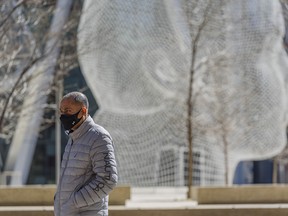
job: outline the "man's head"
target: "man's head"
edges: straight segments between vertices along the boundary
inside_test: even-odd
[[[74,130],[80,126],[85,120],[87,118],[88,114],[89,103],[87,98],[83,93],[77,92],[70,92],[63,97],[60,103],[60,115],[61,113],[60,119],[63,125],[66,130]]]

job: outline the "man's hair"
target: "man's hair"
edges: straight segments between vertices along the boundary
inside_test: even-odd
[[[83,93],[79,92],[78,92],[74,91],[76,92],[71,92],[67,94],[64,96],[63,96],[62,100],[67,99],[71,99],[76,103],[80,104],[87,108],[88,111],[89,107],[89,103],[87,98]]]

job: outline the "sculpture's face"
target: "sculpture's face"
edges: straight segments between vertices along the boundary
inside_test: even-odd
[[[159,169],[174,169],[170,167],[159,167],[162,149],[173,149],[177,159],[170,158],[170,162],[179,164],[180,146],[187,152],[187,102],[192,63],[194,72],[193,89],[193,115],[191,120],[193,124],[193,143],[194,151],[199,152],[199,169],[203,170],[204,177],[217,179],[221,182],[224,166],[224,145],[228,142],[230,172],[240,160],[268,157],[280,151],[284,145],[283,115],[286,110],[286,94],[283,80],[284,68],[287,64],[287,60],[283,58],[283,51],[279,45],[282,39],[278,32],[283,31],[279,4],[272,0],[260,5],[257,1],[242,1],[221,5],[221,1],[213,1],[206,23],[200,34],[199,40],[191,46],[191,41],[195,41],[199,32],[199,27],[204,19],[201,15],[206,6],[191,0],[191,8],[172,1],[157,2],[152,1],[127,1],[123,2],[93,1],[86,1],[79,29],[79,54],[82,70],[100,108],[97,117],[97,121],[107,126],[118,142],[119,161],[125,169],[122,173],[122,179],[136,182],[142,178],[132,177],[128,170],[134,170],[133,166],[143,167],[137,171],[141,175],[146,175],[150,182],[155,182]],[[199,22],[187,23],[187,17]],[[192,47],[195,57],[191,57]],[[283,60],[279,67],[279,59]]]

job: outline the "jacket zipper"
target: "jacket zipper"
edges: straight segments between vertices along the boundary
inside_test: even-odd
[[[70,154],[72,147],[73,143],[73,139],[71,139],[72,141],[71,140],[71,145],[68,153],[67,160],[64,167],[62,174],[62,176],[60,177],[63,177],[66,169],[67,167],[68,162],[70,158]],[[61,198],[60,194],[61,195],[62,179],[62,178],[60,178],[60,182],[58,183],[60,183],[59,190],[59,208],[58,206],[59,210],[59,216],[61,216],[61,203],[60,203],[61,201],[60,196]]]

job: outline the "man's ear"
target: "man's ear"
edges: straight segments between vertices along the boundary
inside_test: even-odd
[[[82,111],[85,115],[88,115],[88,109],[85,107],[84,108],[83,106]]]

